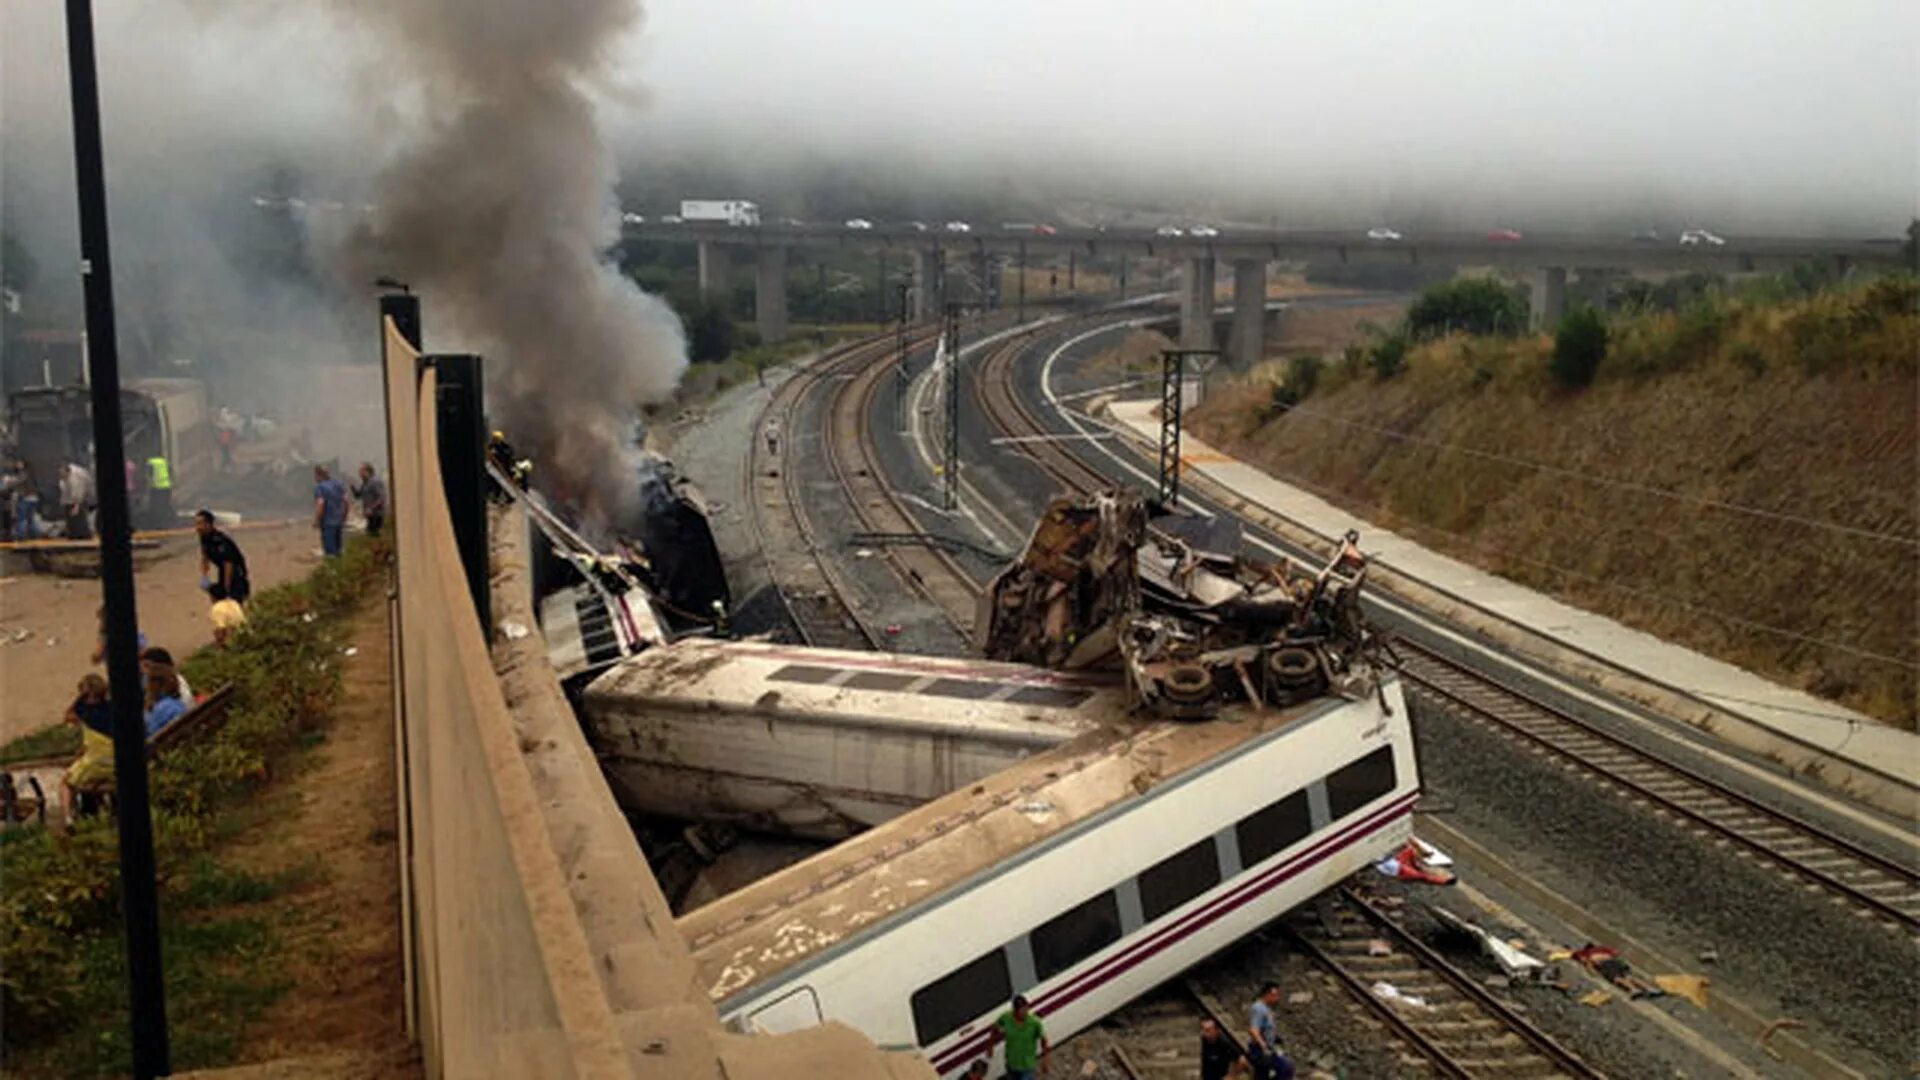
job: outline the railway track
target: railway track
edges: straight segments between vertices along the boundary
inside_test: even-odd
[[[805,513],[800,469],[787,469],[803,403],[824,379],[842,372],[851,363],[868,362],[893,345],[891,337],[855,343],[833,349],[783,382],[752,424],[744,487],[750,502],[748,517],[770,580],[803,641],[820,647],[871,649],[884,639],[846,599],[854,593],[835,560],[822,554],[812,525]]]
[[[1406,1045],[1442,1075],[1456,1078],[1499,1077],[1517,1080],[1552,1077],[1595,1078],[1601,1074],[1480,985],[1474,976],[1459,970],[1357,892],[1341,888],[1326,919],[1297,919],[1285,927],[1294,944],[1329,972]],[[1424,1006],[1390,1003],[1372,988],[1383,983],[1422,1000]],[[1373,944],[1376,940],[1387,943],[1384,953]]]
[[[1189,1080],[1199,1074],[1199,1022],[1213,1018],[1226,1038],[1243,1043],[1242,1028],[1219,1003],[1214,993],[1191,978],[1175,979],[1125,1006],[1088,1032],[1099,1045],[1091,1059],[1097,1064],[1093,1072],[1084,1074],[1108,1080]]]
[[[1394,644],[1402,659],[1401,672],[1413,694],[1554,756],[1640,799],[1699,832],[1732,845],[1828,891],[1863,913],[1910,934],[1920,934],[1920,874],[1802,819],[1769,806],[1688,767],[1664,759],[1527,693],[1404,639]]]
[[[865,355],[847,365],[847,370],[828,407],[824,439],[827,463],[865,532],[907,536],[926,532],[889,484],[881,450],[874,435],[877,395],[897,377],[895,364],[888,360],[898,352],[891,347],[877,357]],[[888,545],[883,554],[906,584],[933,605],[964,638],[971,633],[982,588],[947,549],[929,544]]]

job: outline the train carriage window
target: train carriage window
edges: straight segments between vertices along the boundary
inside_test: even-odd
[[[1003,948],[995,949],[915,992],[910,1000],[919,1045],[925,1048],[965,1024],[1005,1004],[1013,995],[1010,973]]]
[[[1306,792],[1302,789],[1242,819],[1236,826],[1241,865],[1248,870],[1312,833],[1311,817]]]
[[[1119,939],[1121,926],[1116,894],[1109,889],[1042,924],[1029,935],[1037,977],[1045,980]]]
[[[1330,815],[1337,821],[1379,797],[1391,792],[1397,785],[1392,746],[1380,748],[1332,773],[1326,781]]]
[[[1144,921],[1150,923],[1218,884],[1220,880],[1219,862],[1213,838],[1209,837],[1142,871],[1138,883]]]

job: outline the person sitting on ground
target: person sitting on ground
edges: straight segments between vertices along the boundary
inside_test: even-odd
[[[227,648],[233,634],[246,624],[247,616],[243,607],[231,598],[217,600],[213,603],[210,613],[213,625],[213,644],[219,648]]]
[[[195,513],[195,526],[200,541],[203,584],[215,602],[230,599],[244,606],[250,596],[250,583],[246,559],[242,551],[229,535],[217,528],[212,511],[201,509]]]
[[[76,698],[65,714],[64,721],[81,727],[83,748],[81,756],[69,766],[62,778],[62,804],[69,822],[74,819],[77,809],[77,792],[81,789],[95,789],[112,783],[114,775],[114,756],[112,738],[112,718],[106,679],[90,671],[79,680]]]
[[[150,739],[185,713],[188,707],[180,698],[179,679],[171,672],[149,675],[146,680],[145,709],[143,718],[146,737]]]
[[[156,675],[165,674],[173,675],[178,685],[178,695],[182,701],[190,707],[195,701],[192,689],[186,678],[179,671],[169,651],[163,647],[153,646],[143,650],[140,655],[140,662],[143,678],[150,678]]]

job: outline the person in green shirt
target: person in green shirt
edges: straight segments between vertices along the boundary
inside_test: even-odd
[[[1032,1012],[1029,1001],[1023,996],[1014,996],[1010,1010],[1001,1014],[994,1023],[999,1037],[1005,1041],[1005,1068],[1009,1080],[1036,1080],[1050,1053],[1050,1046],[1042,1021]]]

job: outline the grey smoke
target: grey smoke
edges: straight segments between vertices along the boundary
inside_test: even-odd
[[[611,45],[635,28],[642,14],[636,0],[574,0],[536,5],[514,0],[341,0],[386,46],[387,72],[406,73],[397,98],[413,106],[394,115],[390,151],[370,189],[371,215],[348,240],[351,263],[362,276],[397,275],[423,296],[428,347],[472,349],[487,355],[490,407],[499,424],[536,462],[535,479],[579,508],[589,526],[603,529],[623,523],[638,509],[637,450],[633,443],[638,406],[670,396],[686,363],[685,341],[672,310],[621,275],[606,253],[619,237],[614,167],[601,133],[595,94],[616,84]]]

